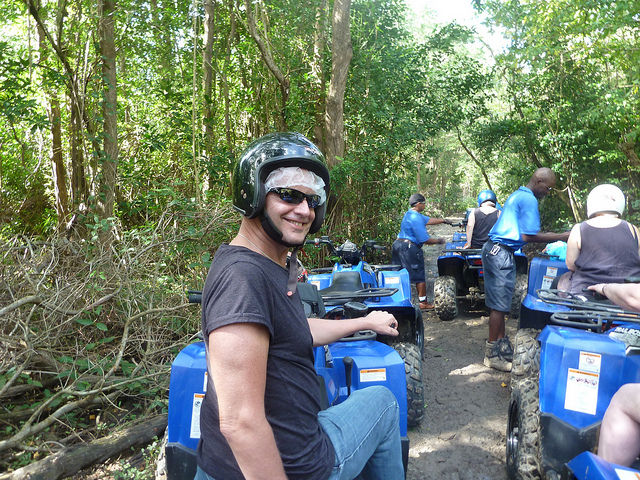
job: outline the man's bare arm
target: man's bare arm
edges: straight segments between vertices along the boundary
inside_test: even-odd
[[[309,326],[313,337],[313,342],[314,346],[325,345],[332,342],[361,330],[372,330],[379,334],[394,336],[398,335],[396,318],[384,311],[374,311],[369,313],[366,317],[352,319],[332,320],[313,318],[308,319]]]
[[[280,455],[276,445],[272,429],[266,418],[264,404],[267,358],[269,346],[269,334],[265,326],[249,323],[239,323],[218,328],[210,333],[208,339],[208,364],[217,395],[220,421],[220,430],[228,442],[246,480],[263,479],[287,479]]]

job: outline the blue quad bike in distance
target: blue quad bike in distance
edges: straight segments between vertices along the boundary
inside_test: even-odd
[[[601,421],[613,395],[623,384],[640,382],[640,314],[625,311],[605,300],[587,299],[551,288],[555,278],[566,270],[556,258],[536,258],[531,263],[528,292],[520,319],[520,326],[525,328],[527,341],[515,344],[506,440],[506,460],[508,477],[514,479],[572,479],[587,480],[640,478],[640,472],[634,469],[611,464],[594,455]],[[538,285],[538,289],[532,292],[532,284]]]
[[[395,349],[377,340],[375,332],[363,331],[329,345],[314,348],[314,362],[321,394],[320,402],[325,408],[344,402],[353,391],[375,385],[384,385],[394,393],[399,405],[399,422],[403,459],[406,474],[408,460],[409,442],[407,434],[407,403],[406,362]],[[207,374],[204,341],[199,341],[184,348],[172,362],[169,392],[168,425],[156,470],[156,480],[192,480],[196,470],[196,451],[200,435],[200,410],[207,386]],[[313,284],[298,283],[298,290],[308,316],[331,318],[353,318],[366,315],[369,309],[365,303],[332,299],[332,309],[327,313],[322,297]],[[396,288],[372,289],[371,294],[382,295],[396,294]],[[201,292],[189,291],[189,302],[201,303]],[[413,360],[421,363],[421,357]],[[368,298],[362,295],[357,298]]]
[[[369,264],[366,260],[376,251],[386,250],[385,246],[379,244],[374,240],[367,240],[359,247],[348,240],[336,248],[327,236],[306,240],[307,245],[327,248],[331,256],[338,261],[331,267],[312,269],[309,273],[307,282],[317,287],[322,298],[329,317],[341,315],[338,310],[333,311],[346,301],[362,301],[370,311],[377,310],[390,312],[398,320],[398,337],[378,336],[377,341],[393,347],[400,355],[405,362],[406,383],[407,423],[409,427],[417,426],[424,416],[424,392],[422,376],[422,357],[424,349],[424,327],[422,313],[417,305],[411,301],[411,286],[407,270],[398,265],[379,265]]]
[[[453,320],[458,314],[462,302],[468,302],[468,309],[474,309],[480,306],[484,306],[485,292],[481,249],[462,249],[468,237],[465,232],[454,232],[452,241],[447,243],[437,260],[438,274],[434,281],[434,311],[443,322]],[[527,258],[519,249],[514,255],[516,266],[516,283],[510,311],[510,318],[518,318],[521,300],[527,289],[527,271],[528,263]],[[469,210],[461,223],[453,225],[465,228]]]

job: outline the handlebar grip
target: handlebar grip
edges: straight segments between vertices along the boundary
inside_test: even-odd
[[[188,290],[188,302],[191,303],[196,303],[201,304],[202,298],[202,293],[201,291],[193,290]]]

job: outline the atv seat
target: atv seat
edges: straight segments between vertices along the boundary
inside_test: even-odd
[[[364,287],[362,283],[360,273],[356,271],[344,271],[340,272],[336,272],[333,276],[333,283],[328,287],[319,291],[322,296],[331,295],[343,295],[347,296],[349,294],[363,289]]]

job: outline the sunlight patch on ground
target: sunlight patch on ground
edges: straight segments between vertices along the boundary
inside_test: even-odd
[[[483,364],[474,363],[464,367],[452,370],[449,374],[451,376],[458,376],[456,375],[464,376],[477,375],[483,373],[487,373],[488,369]],[[473,382],[476,379],[472,379]]]
[[[437,452],[438,450],[450,448],[450,444],[467,445],[474,448],[485,443],[487,436],[504,438],[505,433],[502,428],[498,429],[496,424],[500,424],[501,417],[497,415],[480,422],[475,420],[476,425],[473,433],[465,426],[456,430],[447,430],[439,432],[430,432],[422,433],[419,439],[410,433],[410,440],[411,444],[409,452],[409,458],[419,458],[421,454]],[[491,453],[492,448],[484,449]]]

